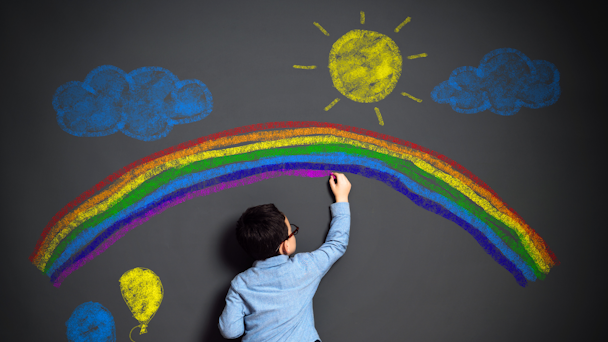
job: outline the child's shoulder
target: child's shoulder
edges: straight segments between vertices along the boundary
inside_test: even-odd
[[[244,280],[250,277],[249,276],[252,272],[253,267],[251,267],[246,270],[241,272],[234,277],[231,282],[231,284],[240,284],[246,281]]]
[[[303,272],[311,272],[318,271],[319,269],[318,261],[319,257],[319,253],[324,253],[319,250],[314,250],[316,251],[298,253],[293,256],[291,261]]]

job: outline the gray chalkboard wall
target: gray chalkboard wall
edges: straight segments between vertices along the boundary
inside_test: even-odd
[[[282,177],[194,199],[169,209],[134,229],[99,256],[69,276],[58,289],[28,259],[47,222],[69,202],[107,176],[138,159],[186,141],[236,127],[274,121],[320,121],[360,127],[416,143],[453,159],[483,180],[540,234],[562,262],[546,278],[522,287],[457,224],[425,210],[381,182],[351,174],[352,231],[349,249],[322,281],[314,300],[316,328],[324,341],[508,341],[569,340],[587,337],[599,326],[600,292],[600,247],[602,182],[596,161],[606,140],[597,120],[603,112],[605,68],[599,68],[605,52],[599,9],[583,2],[529,1],[212,1],[121,1],[23,2],[2,7],[2,229],[1,334],[6,341],[67,341],[65,324],[76,307],[90,301],[102,304],[114,317],[117,341],[128,341],[131,328],[138,325],[121,296],[118,279],[125,272],[136,267],[151,268],[160,278],[165,290],[163,302],[144,335],[133,334],[135,341],[223,341],[216,326],[231,278],[252,264],[234,238],[234,223],[245,208],[272,202],[300,227],[298,252],[312,251],[322,243],[329,227],[331,194],[324,178]],[[67,133],[59,124],[52,100],[58,88],[70,81],[84,81],[89,72],[102,65],[112,65],[127,73],[142,67],[162,67],[181,80],[201,80],[213,95],[213,110],[203,120],[176,126],[164,137],[146,142],[120,133],[99,137],[80,137]],[[430,93],[459,66],[477,67],[485,54],[500,48],[516,49],[531,59],[549,61],[559,70],[561,94],[556,103],[535,109],[525,107],[509,117],[488,110],[466,115],[433,100]],[[377,103],[360,103],[346,99],[334,87],[327,68],[329,52],[337,38],[354,29],[365,29],[390,35],[404,56],[402,75],[392,93]],[[393,30],[409,16],[412,20],[397,33]],[[296,69],[292,65],[317,65],[314,70]],[[374,108],[380,109],[384,124],[380,126]],[[428,57],[409,60],[404,57],[423,53]],[[342,98],[332,109],[324,110],[335,98]],[[312,22],[318,22],[331,36],[326,36]],[[422,102],[400,95],[408,92]],[[360,23],[360,11],[365,12],[365,24]]]

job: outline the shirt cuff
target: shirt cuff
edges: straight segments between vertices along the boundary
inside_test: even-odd
[[[350,209],[349,202],[336,202],[338,203],[333,203],[330,207],[331,213],[333,218],[334,217],[340,215],[350,215]]]

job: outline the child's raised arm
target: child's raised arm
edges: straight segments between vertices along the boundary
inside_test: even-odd
[[[336,202],[330,206],[332,218],[329,231],[324,244],[320,248],[313,252],[309,253],[302,253],[295,256],[295,258],[311,258],[310,265],[316,265],[321,277],[325,275],[334,262],[338,260],[345,252],[348,245],[350,230],[350,205],[348,202],[348,196],[351,189],[351,185],[345,175],[340,173],[331,173],[329,181],[330,187],[335,197]]]

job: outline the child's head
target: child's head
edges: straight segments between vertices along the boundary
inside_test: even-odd
[[[249,208],[242,214],[236,225],[236,234],[238,242],[249,255],[256,260],[263,260],[281,254],[277,249],[284,241],[288,239],[289,233],[289,224],[285,215],[276,208],[274,204],[266,204]]]

